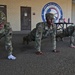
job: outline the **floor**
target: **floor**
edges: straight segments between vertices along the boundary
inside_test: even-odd
[[[0,75],[75,75],[75,49],[69,47],[69,37],[64,38],[64,41],[57,41],[57,50],[61,51],[58,53],[53,53],[51,50],[50,44],[52,43],[48,42],[51,40],[49,38],[47,39],[42,40],[42,50],[44,54],[42,55],[36,55],[35,53],[36,51],[35,46],[35,42],[31,41],[29,45],[25,44],[26,45],[22,44],[23,35],[24,36],[26,35],[18,34],[14,34],[13,37],[12,41],[13,43],[13,55],[14,55],[18,58],[15,60],[8,60],[7,57],[7,52],[4,47],[4,39],[1,39],[0,44]]]

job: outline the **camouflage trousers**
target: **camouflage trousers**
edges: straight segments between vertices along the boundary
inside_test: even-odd
[[[5,44],[5,48],[8,52],[8,55],[12,54],[13,47],[12,46],[12,41],[11,43],[12,39],[12,32],[11,28],[7,29],[4,29],[0,30],[0,38],[3,38],[4,37]]]
[[[49,37],[50,37],[51,42],[50,40],[52,46],[51,46],[53,51],[54,50],[56,49],[56,35],[54,35],[54,34],[49,32],[48,34],[50,35],[45,35],[44,37],[42,33],[36,33],[35,43],[36,45],[36,49],[39,51],[41,51],[41,43],[42,39],[46,37],[46,38]]]

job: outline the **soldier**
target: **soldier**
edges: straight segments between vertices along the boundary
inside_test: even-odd
[[[75,25],[73,25],[74,29],[74,30],[71,36],[70,37],[70,46],[71,48],[75,48],[74,44],[75,36]]]
[[[52,51],[56,53],[57,52],[58,52],[56,49],[56,27],[54,23],[54,15],[51,13],[47,13],[46,16],[46,22],[43,22],[37,23],[36,28],[36,33],[35,40],[37,52],[35,53],[39,55],[42,54],[43,54],[41,50],[41,39],[48,36],[49,34],[50,36],[50,38],[52,42]]]
[[[12,30],[10,26],[10,24],[11,23],[7,22],[5,14],[1,11],[0,12],[0,40],[3,36],[5,39],[5,49],[8,50],[8,59],[15,60],[16,58],[16,57],[12,55],[12,51],[13,49],[12,44],[12,40],[11,42],[12,38]]]

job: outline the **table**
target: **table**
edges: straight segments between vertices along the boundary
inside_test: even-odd
[[[62,30],[62,31],[70,25],[73,25],[73,23],[69,23],[63,22],[58,22],[60,23],[55,23],[56,25],[56,29],[58,30]]]

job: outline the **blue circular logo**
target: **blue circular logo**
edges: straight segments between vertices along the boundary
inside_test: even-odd
[[[40,16],[42,16],[42,20],[45,22],[46,21],[45,16],[46,13],[53,13],[54,14],[55,22],[58,22],[60,18],[61,20],[63,17],[63,13],[61,8],[57,3],[51,2],[49,3],[48,3],[43,7],[42,11],[42,15]]]

